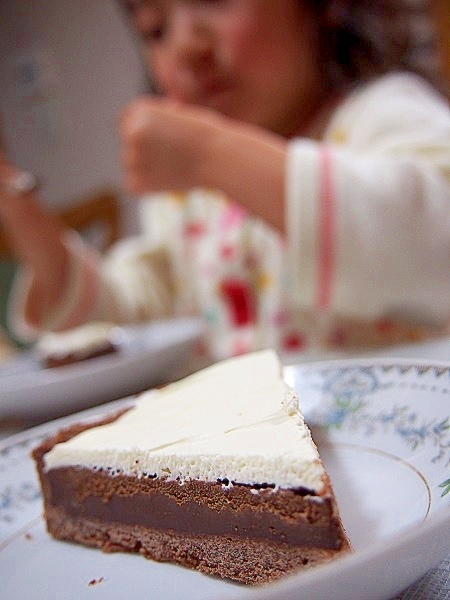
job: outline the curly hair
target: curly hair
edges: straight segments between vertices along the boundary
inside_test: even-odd
[[[426,0],[411,2],[411,0],[299,0],[310,6],[318,21],[319,29],[319,47],[326,83],[331,88],[341,87],[346,84],[371,78],[389,71],[403,69],[417,72],[436,84],[435,64],[432,58],[435,51],[432,34],[427,41],[416,42],[415,26],[429,24],[428,15],[428,4]]]

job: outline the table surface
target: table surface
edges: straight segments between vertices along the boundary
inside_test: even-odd
[[[355,353],[309,354],[290,355],[282,358],[285,363],[292,364],[327,359],[368,358],[372,357],[379,358],[387,357],[398,358],[412,358],[450,363],[450,337],[421,343],[411,344]],[[446,559],[429,572],[422,578],[398,596],[394,600],[448,600],[450,596],[450,553]],[[0,440],[8,435],[16,432],[24,426],[11,425],[0,430]]]

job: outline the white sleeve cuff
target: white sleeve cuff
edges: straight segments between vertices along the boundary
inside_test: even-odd
[[[28,342],[32,342],[44,331],[56,331],[77,326],[86,320],[93,309],[97,299],[99,284],[98,264],[100,260],[95,251],[86,246],[75,232],[70,231],[65,236],[64,243],[69,251],[70,261],[66,287],[59,303],[42,318],[42,322],[37,325],[32,324],[26,319],[27,309],[27,304],[32,301],[31,292],[33,277],[32,272],[25,268],[18,272],[11,292],[8,310],[8,318],[12,329],[19,338]]]

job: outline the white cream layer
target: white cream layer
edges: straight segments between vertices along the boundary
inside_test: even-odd
[[[56,445],[45,457],[47,469],[70,465],[104,469],[138,476],[153,475],[183,481],[193,479],[212,481],[219,479],[251,484],[266,483],[285,488],[302,486],[318,491],[322,490],[324,470],[314,443],[300,413],[296,394],[282,379],[280,362],[272,350],[266,350],[223,361],[162,389],[147,392],[141,395],[134,407],[114,422],[85,431],[68,441]]]
[[[113,341],[113,333],[117,326],[108,322],[101,322],[90,322],[72,329],[60,332],[46,332],[36,344],[36,351],[42,359],[49,357],[63,357],[72,354],[74,354],[80,357],[87,356],[94,352],[98,349],[102,349],[107,344]]]

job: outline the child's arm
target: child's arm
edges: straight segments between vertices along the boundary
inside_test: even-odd
[[[32,281],[31,286],[33,302],[29,307],[27,317],[31,323],[39,322],[42,314],[46,312],[50,307],[58,303],[65,285],[69,261],[68,252],[62,241],[63,229],[59,222],[45,211],[35,191],[15,193],[13,188],[9,188],[8,181],[15,178],[18,172],[13,166],[8,163],[4,155],[0,153],[0,220],[11,243],[14,252],[20,262],[26,266],[32,274]]]
[[[36,313],[36,321],[30,319],[35,303],[35,278],[28,268],[22,268],[15,280],[11,293],[9,305],[9,319],[16,336],[26,341],[34,341],[44,330],[57,331],[78,326],[89,320],[103,320],[126,324],[172,316],[174,307],[174,292],[170,266],[163,249],[150,247],[142,238],[131,238],[122,240],[113,246],[105,257],[100,256],[73,232],[68,231],[63,234],[63,243],[70,259],[65,280],[57,301],[40,313]]]
[[[202,187],[220,190],[241,203],[250,211],[283,232],[285,227],[284,204],[284,187],[287,144],[284,139],[254,126],[240,123],[198,107],[179,105],[159,99],[143,98],[133,102],[126,110],[121,121],[121,131],[123,142],[122,160],[125,171],[125,184],[134,193]]]
[[[133,259],[130,261],[130,250],[121,252],[128,257],[124,266],[120,264],[120,250],[123,245],[118,244],[113,256],[105,260],[71,231],[64,228],[44,207],[36,192],[18,193],[7,182],[19,172],[0,154],[0,221],[11,243],[12,249],[21,267],[11,292],[9,307],[10,324],[18,337],[31,342],[44,330],[58,330],[77,326],[92,318],[112,320],[118,322],[131,322],[169,315],[172,310],[172,293],[170,271],[159,251],[150,249],[143,243],[133,251]],[[123,269],[127,275],[127,282],[123,281]]]
[[[365,97],[348,103],[348,120],[352,143],[320,143],[302,139],[289,144],[276,136],[248,125],[242,125],[197,107],[176,106],[160,100],[144,99],[132,104],[122,120],[123,156],[128,185],[136,191],[205,186],[222,190],[286,235],[288,240],[288,257],[298,305],[307,310],[324,310],[348,316],[371,319],[387,315],[441,324],[450,315],[450,220],[450,185],[444,174],[449,164],[449,116],[441,101],[410,78],[398,77],[381,82],[379,87],[369,88]]]

